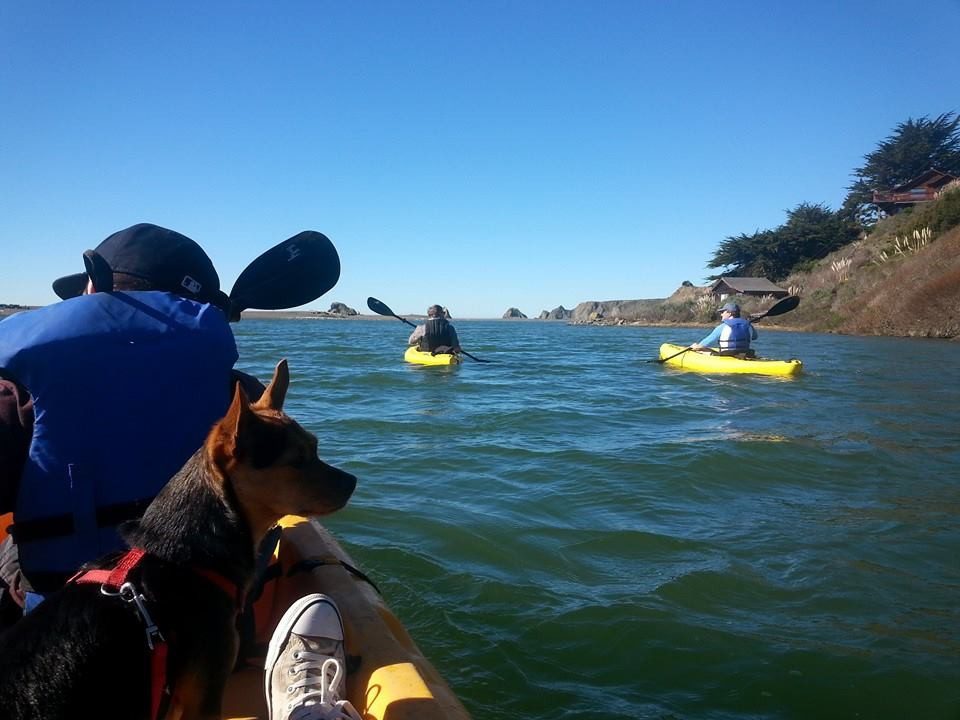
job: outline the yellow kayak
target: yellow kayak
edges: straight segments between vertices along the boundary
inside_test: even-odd
[[[470,715],[448,685],[422,653],[370,581],[356,571],[356,565],[331,534],[317,522],[290,515],[282,521],[283,530],[274,555],[275,567],[271,567],[263,593],[255,604],[258,643],[267,644],[276,624],[290,605],[305,594],[321,592],[333,598],[339,606],[344,621],[347,655],[359,657],[359,665],[347,675],[346,696],[365,720],[469,720]],[[231,675],[224,698],[224,718],[235,720],[256,718],[266,720],[262,663],[254,660]]]
[[[776,360],[763,358],[745,359],[729,356],[715,355],[708,352],[700,352],[692,350],[683,353],[685,346],[665,343],[660,346],[659,355],[660,360],[665,360],[665,365],[705,373],[747,373],[780,376],[790,376],[800,373],[802,369],[802,362],[796,359],[784,360]]]
[[[416,364],[425,365],[455,365],[461,363],[461,357],[457,354],[445,354],[439,353],[434,355],[429,352],[425,352],[418,350],[416,346],[409,346],[405,352],[404,357],[405,361]]]

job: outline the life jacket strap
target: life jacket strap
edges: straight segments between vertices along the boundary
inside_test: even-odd
[[[75,531],[75,524],[72,514],[63,514],[34,518],[14,523],[9,529],[17,543],[72,535]],[[96,508],[96,522],[98,528],[113,527],[125,521],[140,517],[151,501],[151,497],[127,502],[106,505]]]

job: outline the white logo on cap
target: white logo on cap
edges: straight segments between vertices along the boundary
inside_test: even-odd
[[[298,246],[294,245],[290,245],[287,249],[288,253],[287,261],[290,262],[294,260],[301,254]]]
[[[190,292],[194,294],[198,294],[202,287],[201,283],[198,282],[189,276],[184,276],[181,285]]]

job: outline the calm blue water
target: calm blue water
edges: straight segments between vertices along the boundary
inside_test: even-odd
[[[807,373],[795,379],[697,375],[650,363],[662,341],[688,343],[704,335],[704,329],[590,327],[541,322],[457,321],[464,348],[494,364],[466,363],[458,368],[421,368],[401,362],[408,328],[395,321],[245,320],[236,326],[242,367],[267,380],[278,358],[290,360],[292,383],[286,409],[320,437],[321,455],[361,478],[350,506],[325,522],[382,589],[389,603],[477,720],[583,718],[959,718],[960,706],[960,343],[764,332],[756,345],[764,356],[803,358]]]

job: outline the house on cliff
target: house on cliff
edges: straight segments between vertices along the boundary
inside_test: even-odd
[[[946,186],[958,180],[957,176],[935,169],[931,168],[919,176],[886,192],[873,192],[872,203],[888,215],[892,215],[907,207],[923,202],[935,200]]]
[[[733,295],[758,296],[771,296],[775,298],[780,298],[789,295],[788,291],[775,285],[766,278],[744,277],[720,277],[709,288],[710,293],[718,300],[722,301]]]

